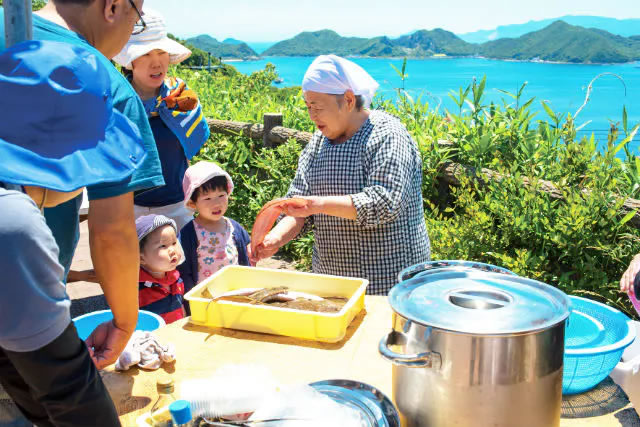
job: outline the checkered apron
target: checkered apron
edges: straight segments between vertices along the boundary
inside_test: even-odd
[[[314,243],[312,266],[315,273],[365,278],[370,282],[367,292],[371,294],[386,294],[396,283],[397,274],[405,267],[430,259],[430,244],[425,224],[421,188],[422,177],[421,158],[416,144],[398,119],[382,111],[371,111],[369,118],[350,139],[340,144],[333,144],[318,131],[300,155],[297,171],[287,196],[327,196],[350,195],[357,211],[357,219],[353,220],[322,214],[314,215],[306,220],[305,229],[313,225],[315,245]]]

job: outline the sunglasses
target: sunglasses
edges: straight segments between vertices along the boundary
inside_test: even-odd
[[[143,14],[142,14],[133,1],[134,0],[129,0],[129,1],[131,5],[139,16],[139,21],[137,21],[133,28],[132,35],[136,35],[141,33],[145,30],[147,26],[142,17]]]

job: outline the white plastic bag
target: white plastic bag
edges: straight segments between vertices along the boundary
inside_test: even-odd
[[[309,385],[296,385],[283,388],[269,395],[262,404],[251,416],[248,420],[255,421],[274,419],[284,419],[276,425],[284,427],[323,427],[330,426],[353,427],[369,427],[367,422],[357,410],[338,403],[329,397],[317,391]],[[273,423],[255,423],[256,427],[266,427],[274,425]]]
[[[224,417],[230,419],[244,419],[262,405],[265,398],[277,390],[279,385],[267,367],[256,365],[241,365],[226,365],[218,369],[211,378],[188,380],[181,383],[181,398],[190,402],[194,416],[204,416],[208,418]]]

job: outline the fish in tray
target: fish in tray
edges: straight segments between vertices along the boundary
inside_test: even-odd
[[[286,287],[265,288],[245,288],[232,291],[213,297],[207,289],[202,294],[203,298],[208,298],[214,301],[227,301],[287,308],[306,311],[323,312],[339,312],[349,299],[342,297],[329,297],[323,298],[316,295],[301,292],[291,291]]]

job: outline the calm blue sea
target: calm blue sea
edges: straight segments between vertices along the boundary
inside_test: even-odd
[[[620,65],[583,65],[501,61],[476,58],[438,59],[408,60],[406,72],[409,76],[404,85],[412,96],[422,95],[432,108],[456,110],[457,108],[448,95],[450,91],[466,86],[471,83],[474,77],[478,80],[487,75],[486,100],[500,103],[502,99],[513,101],[499,90],[515,93],[524,82],[528,82],[523,96],[525,100],[535,96],[534,109],[539,112],[537,118],[548,119],[539,101],[545,100],[554,111],[574,114],[584,101],[589,82],[600,73],[614,73],[623,79],[624,83],[612,75],[604,75],[594,83],[590,101],[577,118],[578,125],[588,122],[582,132],[593,132],[598,140],[606,142],[606,135],[611,122],[621,122],[623,105],[627,108],[629,128],[640,122],[640,62]],[[305,71],[312,61],[312,57],[268,57],[257,61],[237,62],[232,63],[240,72],[249,74],[264,68],[267,62],[274,64],[280,77],[285,80],[279,85],[288,86],[300,85]],[[402,59],[390,59],[357,58],[353,60],[367,70],[381,85],[378,93],[386,97],[395,97],[395,89],[402,86],[401,80],[390,64],[400,68],[402,64]],[[640,131],[631,146],[634,152],[640,152]]]

